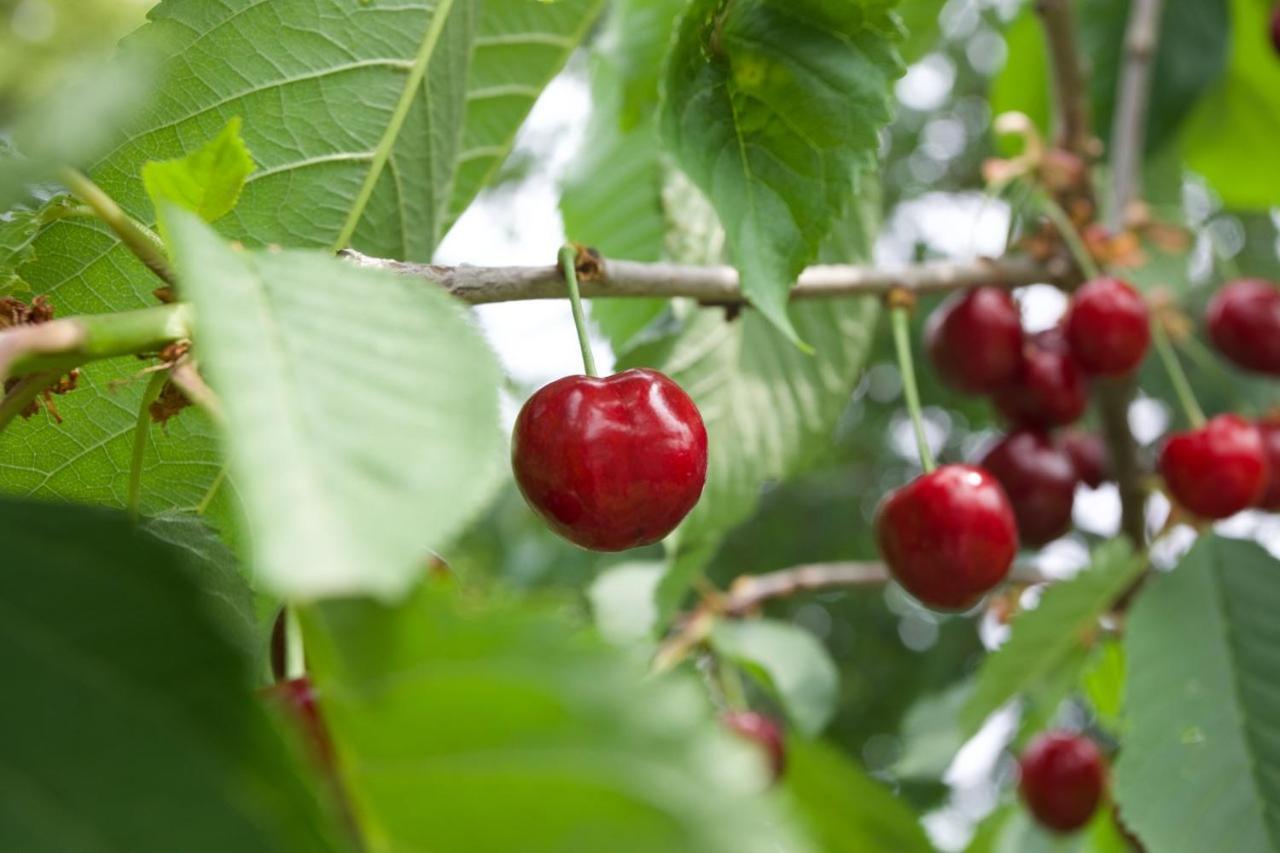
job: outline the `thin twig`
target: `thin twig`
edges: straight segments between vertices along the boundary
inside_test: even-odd
[[[1039,283],[1059,283],[1069,272],[1061,263],[1040,264],[1021,256],[996,259],[982,258],[964,262],[933,262],[893,269],[848,265],[817,265],[804,270],[790,295],[794,299],[827,298],[860,295],[883,295],[896,288],[917,293],[941,293],[983,284],[1010,288]],[[581,295],[587,298],[615,298],[688,297],[707,304],[730,305],[743,302],[736,270],[730,267],[597,259],[588,267],[578,266]],[[566,297],[565,281],[559,266],[518,267],[438,266],[369,257],[353,250],[345,250],[341,255],[360,267],[385,270],[435,283],[465,302],[476,304]]]
[[[185,358],[174,366],[169,379],[179,389],[189,401],[203,410],[220,426],[225,424],[225,414],[219,397],[207,384],[200,374],[194,361],[189,358]]]
[[[75,169],[65,168],[59,171],[59,179],[115,233],[129,250],[160,279],[170,286],[175,285],[176,281],[160,239],[150,230],[124,212],[112,198],[87,176]]]
[[[1111,202],[1107,215],[1107,225],[1115,232],[1123,226],[1129,206],[1141,196],[1143,156],[1151,79],[1164,0],[1134,0],[1126,31],[1124,63],[1119,80],[1110,151],[1112,176],[1111,187]]]
[[[1088,95],[1076,37],[1072,0],[1038,0],[1036,9],[1042,20],[1051,63],[1054,101],[1057,115],[1057,144],[1062,148],[1089,159],[1093,153],[1093,138],[1090,131]]]

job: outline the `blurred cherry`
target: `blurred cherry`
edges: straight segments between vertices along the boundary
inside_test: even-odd
[[[1144,358],[1150,343],[1150,322],[1147,307],[1141,295],[1128,284],[1120,279],[1104,277],[1089,281],[1072,294],[1064,324],[1065,332],[1074,360],[1087,374],[1112,376],[1125,375],[1135,370]]]
[[[1016,518],[1019,540],[1023,546],[1039,547],[1062,536],[1070,529],[1077,474],[1070,456],[1042,431],[1023,429],[1007,434],[989,449],[979,464],[994,476],[1005,490]]]
[[[1203,427],[1172,435],[1166,441],[1160,454],[1159,468],[1169,492],[1176,502],[1194,514],[1208,519],[1223,519],[1258,503],[1267,487],[1269,475],[1267,459],[1261,434],[1254,425],[1234,414],[1224,414],[1213,418]]]
[[[1256,425],[1263,444],[1263,450],[1267,460],[1268,470],[1268,484],[1257,504],[1260,508],[1270,510],[1280,510],[1280,414],[1273,414],[1258,421]]]
[[[1104,440],[1098,434],[1081,430],[1070,430],[1058,436],[1058,443],[1069,456],[1074,466],[1078,479],[1091,488],[1095,489],[1111,478],[1108,452]]]
[[[1280,375],[1280,290],[1272,283],[1257,279],[1242,279],[1228,283],[1213,296],[1206,309],[1206,323],[1209,336],[1216,348],[1225,356],[1240,367],[1253,371]]]
[[[973,394],[990,393],[1013,380],[1017,373],[1022,356],[1023,335],[1017,306],[1006,291],[993,287],[978,287],[951,296],[932,313],[926,325],[926,344],[932,363],[944,382],[958,390]]]
[[[1082,416],[1087,406],[1086,385],[1083,375],[1071,356],[1065,337],[1058,327],[1029,336],[1024,347],[1024,358],[1018,374],[1012,383],[994,394],[993,400],[998,411],[1014,426],[1036,427],[1044,429],[1070,424]]]
[[[1056,732],[1040,735],[1025,749],[1019,760],[1019,792],[1025,804],[1039,823],[1055,832],[1066,833],[1078,830],[1089,822],[1102,800],[1106,785],[1106,769],[1101,753],[1091,740],[1079,734]]]

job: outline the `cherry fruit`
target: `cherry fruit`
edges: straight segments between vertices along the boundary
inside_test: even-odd
[[[1256,425],[1261,438],[1268,468],[1268,484],[1257,504],[1260,508],[1268,510],[1280,510],[1280,416],[1274,415],[1259,421]]]
[[[1084,736],[1062,732],[1040,735],[1028,746],[1019,759],[1020,778],[1019,789],[1022,799],[1037,821],[1051,830],[1062,833],[1072,832],[1087,824],[1101,803],[1106,785],[1106,771],[1103,759],[1096,745]]]
[[[934,366],[943,380],[958,390],[976,394],[991,393],[1016,378],[1022,358],[1023,335],[1017,306],[1006,291],[992,287],[979,287],[952,296],[932,313],[926,327],[926,345]]]
[[[562,378],[538,390],[521,409],[514,427],[512,455],[516,483],[532,508],[560,535],[583,548],[600,551],[617,551],[655,543],[670,533],[697,503],[704,485],[707,468],[707,434],[695,402],[673,381],[656,370],[632,369],[603,379],[579,375]]]
[[[994,476],[1004,489],[1013,507],[1020,543],[1037,548],[1062,536],[1070,528],[1077,475],[1075,467],[1069,455],[1041,431],[1024,429],[1010,433],[993,446],[982,458],[980,465]]]
[[[1262,436],[1255,426],[1236,415],[1225,414],[1212,418],[1204,427],[1172,435],[1165,443],[1159,456],[1159,468],[1170,494],[1181,505],[1196,515],[1211,519],[1226,518],[1257,503],[1267,486],[1269,474]]]
[[[922,603],[940,610],[962,610],[974,604],[1007,576],[1019,546],[1014,512],[1002,487],[990,473],[972,465],[945,465],[888,494],[876,513],[875,528],[879,550],[894,578]]]
[[[767,757],[773,781],[777,781],[785,771],[786,757],[784,734],[781,727],[774,719],[754,711],[726,711],[721,717],[723,724],[735,734],[759,746]]]
[[[994,402],[998,411],[1015,426],[1047,428],[1069,424],[1080,418],[1087,406],[1086,384],[1072,357],[1061,329],[1053,328],[1030,336],[1024,348],[1022,365],[1013,383],[994,393]]]
[[[1147,307],[1140,294],[1121,279],[1103,277],[1087,282],[1072,295],[1065,321],[1065,333],[1076,363],[1088,374],[1114,376],[1130,373],[1142,362],[1150,343],[1150,322]]]
[[[1206,323],[1210,339],[1222,354],[1241,367],[1253,371],[1280,375],[1280,289],[1268,282],[1255,279],[1242,279],[1227,284],[1214,295],[1206,309]]]
[[[1059,444],[1071,459],[1078,479],[1091,488],[1096,489],[1110,478],[1108,453],[1105,443],[1098,434],[1077,430],[1073,430],[1059,436]]]

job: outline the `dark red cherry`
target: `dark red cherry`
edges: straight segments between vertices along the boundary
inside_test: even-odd
[[[1096,489],[1111,478],[1108,451],[1102,437],[1094,433],[1077,430],[1071,430],[1059,436],[1058,440],[1059,444],[1072,460],[1078,479],[1091,488]]]
[[[707,433],[695,403],[675,382],[654,370],[634,369],[605,378],[574,376],[562,378],[538,390],[521,409],[514,427],[512,457],[516,482],[531,507],[560,535],[581,547],[599,551],[617,551],[655,543],[669,534],[698,502],[707,472]]]
[[[1268,282],[1255,279],[1242,279],[1227,284],[1214,295],[1206,309],[1206,321],[1209,337],[1218,350],[1234,363],[1248,370],[1280,375],[1280,289]]]
[[[1267,486],[1257,504],[1258,507],[1269,510],[1280,510],[1280,415],[1272,415],[1259,421],[1256,425],[1262,441],[1264,454],[1266,456],[1268,471],[1268,481]]]
[[[1277,54],[1280,54],[1280,5],[1277,5],[1273,11],[1272,15],[1270,33],[1272,44]]]
[[[276,702],[299,727],[313,756],[325,767],[333,767],[333,746],[318,706],[316,692],[308,677],[304,676],[279,682],[264,689],[263,693]]]
[[[1114,376],[1130,373],[1142,362],[1150,343],[1150,326],[1147,306],[1139,293],[1123,280],[1103,277],[1087,282],[1072,295],[1065,321],[1065,333],[1076,363],[1088,374]]]
[[[1269,474],[1261,433],[1254,425],[1232,413],[1211,418],[1204,427],[1172,435],[1166,441],[1160,454],[1159,468],[1169,492],[1176,502],[1198,516],[1211,519],[1226,518],[1257,503],[1267,486]]]
[[[1074,832],[1089,822],[1102,800],[1106,786],[1106,770],[1103,758],[1095,744],[1084,736],[1062,732],[1039,735],[1025,750],[1019,760],[1019,792],[1025,804],[1039,823],[1051,830],[1062,833]]]
[[[1022,365],[1014,381],[994,394],[993,400],[997,409],[1012,425],[1043,428],[1066,425],[1080,418],[1087,407],[1086,385],[1082,374],[1072,357],[1061,329],[1053,328],[1030,336],[1025,343]]]
[[[1003,489],[991,474],[977,466],[945,465],[890,493],[881,503],[874,523],[879,550],[894,578],[922,603],[939,610],[965,610],[1007,577],[1019,545],[1014,512]]]
[[[1070,528],[1077,475],[1070,457],[1043,432],[1024,429],[1009,434],[996,443],[982,458],[980,465],[996,478],[1007,494],[1016,519],[1019,540],[1024,546],[1039,547],[1065,534]]]
[[[754,711],[744,710],[742,711],[728,711],[722,714],[721,719],[725,726],[739,736],[758,745],[764,752],[767,757],[773,780],[777,781],[785,771],[786,761],[785,739],[782,728],[774,719]]]
[[[952,296],[932,313],[926,326],[926,344],[933,364],[943,380],[956,389],[975,394],[991,393],[1014,379],[1021,363],[1023,338],[1017,306],[1006,291],[992,287],[979,287]]]

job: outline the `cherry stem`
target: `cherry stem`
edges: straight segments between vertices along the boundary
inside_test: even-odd
[[[936,464],[929,447],[924,426],[911,349],[909,324],[910,316],[907,307],[896,306],[890,309],[893,334],[906,403],[914,428],[917,446],[923,470],[928,473],[936,469]]]
[[[1196,430],[1205,424],[1206,419],[1202,409],[1196,399],[1192,388],[1161,323],[1157,321],[1152,323],[1152,338],[1154,346],[1162,361],[1189,424]]]
[[[1094,279],[1100,276],[1100,270],[1084,243],[1077,228],[1061,205],[1046,192],[1040,191],[1039,198],[1042,210],[1059,232],[1076,263],[1087,279]]]
[[[150,406],[158,397],[169,377],[169,370],[163,370],[153,374],[141,398],[134,434],[128,493],[127,510],[130,519],[136,522],[140,514],[142,470],[148,440],[150,424]]]
[[[59,177],[63,184],[103,222],[109,227],[129,250],[149,269],[166,284],[173,286],[176,280],[166,255],[163,243],[155,233],[124,212],[117,202],[82,172],[68,167],[59,170]]]
[[[293,607],[286,605],[284,609],[285,627],[285,678],[291,680],[305,676],[305,657],[302,631],[297,612]]]
[[[591,348],[580,293],[576,269],[577,249],[572,244],[567,244],[560,249],[558,261],[567,286],[574,321],[581,350],[585,374],[591,377],[599,376]]]

